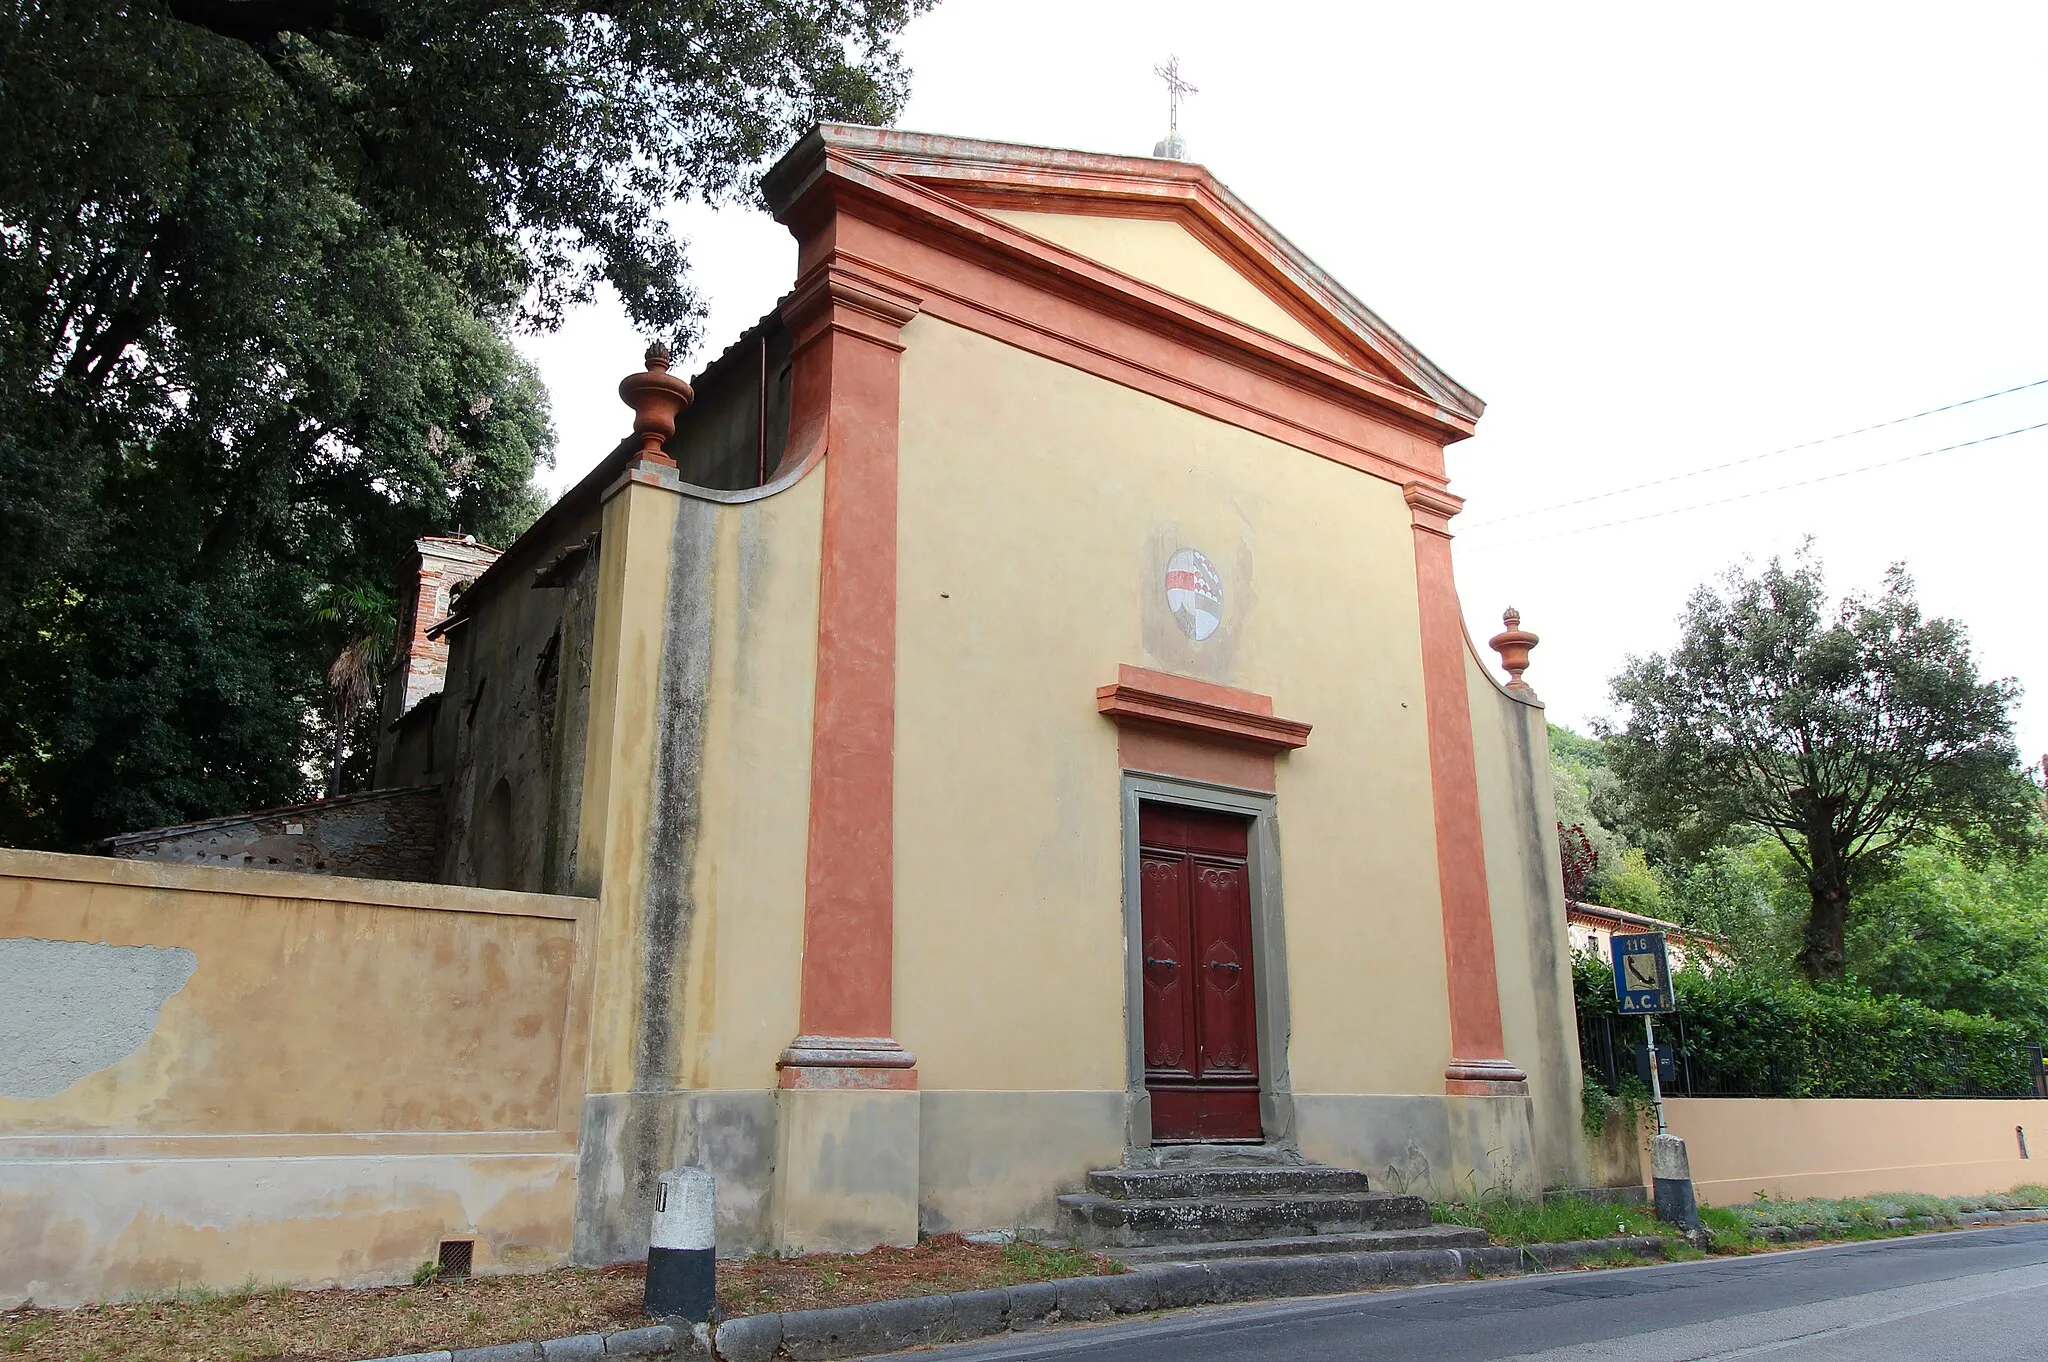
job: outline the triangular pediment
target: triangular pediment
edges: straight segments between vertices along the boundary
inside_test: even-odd
[[[1121,217],[1092,212],[1069,212],[991,207],[985,211],[1015,227],[1183,298],[1224,314],[1271,335],[1342,363],[1357,363],[1357,359],[1338,350],[1313,324],[1315,319],[1298,306],[1293,309],[1198,236],[1185,221],[1163,217]]]
[[[909,184],[1008,230],[1187,303],[1424,400],[1457,425],[1476,421],[1485,404],[1429,361],[1198,164],[1155,158],[1113,156],[844,125],[824,125],[813,135],[830,155],[892,181]],[[797,184],[770,186],[771,198],[791,196]],[[802,177],[780,169],[770,179]]]

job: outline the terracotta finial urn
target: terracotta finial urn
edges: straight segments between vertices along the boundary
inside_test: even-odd
[[[663,451],[666,440],[675,433],[678,415],[693,401],[694,393],[689,384],[668,373],[673,358],[667,346],[657,339],[645,352],[645,372],[631,373],[618,385],[621,401],[635,410],[634,433],[641,440],[638,462],[674,466],[674,460]]]
[[[1530,651],[1540,641],[1538,636],[1521,628],[1520,612],[1511,606],[1503,614],[1504,631],[1489,639],[1489,646],[1500,655],[1502,665],[1509,677],[1507,689],[1531,690],[1522,675],[1530,664]]]

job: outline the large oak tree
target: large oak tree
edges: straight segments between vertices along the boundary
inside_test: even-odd
[[[1681,619],[1681,640],[1671,654],[1631,658],[1611,686],[1626,726],[1608,731],[1610,764],[1630,793],[1637,814],[1684,855],[1759,828],[1779,839],[1805,876],[1811,903],[1798,965],[1816,981],[1844,974],[1846,933],[1856,890],[1886,872],[1900,848],[1938,838],[1968,847],[2025,846],[2037,834],[2039,794],[2020,770],[2008,715],[2019,690],[2013,681],[1980,679],[1964,628],[1953,620],[1923,617],[1906,570],[1894,565],[1880,590],[1830,604],[1819,564],[1805,552],[1789,566],[1776,558],[1757,573],[1734,570],[1693,594]]]
[[[553,325],[565,308],[608,286],[643,330],[687,347],[699,324],[686,250],[662,217],[673,199],[746,197],[764,163],[817,118],[888,121],[905,91],[894,39],[924,0],[9,0],[0,10],[0,842],[71,847],[115,831],[285,801],[315,792],[334,744],[324,686],[329,662],[389,613],[380,599],[408,541],[428,531],[506,540],[537,510],[529,476],[553,445],[543,391],[506,339],[512,327]]]

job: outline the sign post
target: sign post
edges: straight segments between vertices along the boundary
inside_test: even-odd
[[[1663,1105],[1660,1069],[1652,1019],[1654,1015],[1675,1011],[1665,938],[1661,931],[1615,936],[1611,938],[1612,967],[1618,1009],[1623,1015],[1640,1014],[1644,1021],[1653,1103],[1659,1136],[1668,1132]]]
[[[1657,1131],[1652,1147],[1653,1192],[1657,1217],[1695,1235],[1701,1230],[1697,1202],[1683,1139],[1669,1133],[1664,1110],[1659,1059],[1654,1035],[1653,1016],[1676,1011],[1665,938],[1661,931],[1612,936],[1611,957],[1618,1012],[1643,1017]]]

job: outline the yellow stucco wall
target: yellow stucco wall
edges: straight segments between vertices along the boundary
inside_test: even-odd
[[[1735,1204],[1760,1192],[1776,1198],[1845,1197],[1904,1191],[1957,1197],[2007,1190],[2023,1183],[2048,1184],[2048,1166],[2039,1154],[2048,1147],[2048,1104],[2028,1100],[1740,1099],[1667,1099],[1667,1124],[1684,1140],[1699,1200],[1716,1204]],[[2032,1157],[2022,1160],[2016,1128],[2024,1128]]]
[[[1331,359],[1341,359],[1325,341],[1179,223],[1162,219],[1143,219],[993,209],[992,215],[1017,227],[1129,275]]]
[[[180,1285],[230,1285],[246,1280],[356,1284],[402,1279],[445,1238],[473,1238],[482,1272],[560,1263],[568,1251],[583,1067],[590,901],[498,891],[0,850],[0,987],[37,999],[0,1063],[0,1304],[28,1297],[53,1304]]]
[[[895,1010],[898,1038],[916,1053],[925,1089],[1122,1089],[1127,1078],[1117,730],[1096,712],[1094,692],[1128,662],[1273,695],[1277,713],[1316,725],[1308,747],[1277,762],[1295,1091],[1440,1093],[1449,1046],[1410,518],[1397,486],[922,316],[904,331],[899,552]],[[1164,563],[1181,546],[1200,548],[1223,574],[1224,624],[1197,645],[1170,619],[1164,597]]]
[[[662,658],[666,647],[667,597],[677,509],[675,493],[634,480],[630,479],[605,502],[580,826],[576,883],[579,893],[602,897],[610,910],[600,917],[593,945],[595,974],[609,982],[642,978],[644,892],[648,872],[645,842],[654,790]],[[631,1087],[642,994],[638,988],[610,986],[597,990],[589,1044],[589,1082],[591,1091],[620,1091]]]
[[[588,901],[421,885],[393,885],[381,896],[375,882],[0,851],[0,938],[175,948],[193,956],[190,978],[163,1001],[153,1028],[131,1054],[45,1098],[0,1097],[0,1130],[10,1134],[73,1132],[178,1134],[553,1130],[583,1094],[563,1089],[563,1039],[569,1020],[579,918]],[[80,1027],[93,1025],[94,1008],[117,1006],[88,964],[70,998]]]
[[[700,833],[692,886],[696,910],[682,1010],[680,1084],[694,1089],[769,1088],[776,1084],[775,1058],[797,1033],[803,924],[823,494],[829,460],[788,489],[758,502],[718,508],[713,573],[713,633],[704,744]]]

